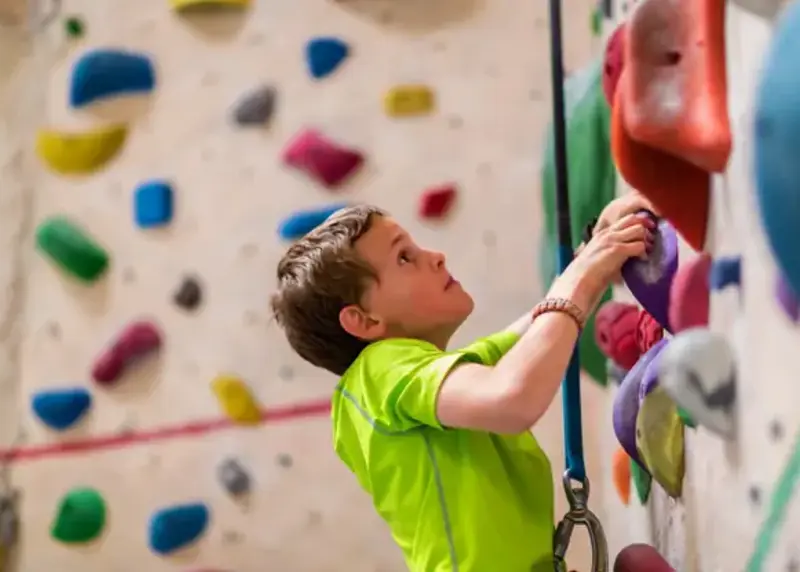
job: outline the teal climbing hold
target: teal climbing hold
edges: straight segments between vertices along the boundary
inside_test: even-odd
[[[78,422],[90,408],[92,400],[90,393],[84,388],[76,387],[41,391],[33,395],[31,402],[32,409],[36,416],[46,425],[52,429],[61,431],[69,428]]]
[[[306,47],[306,58],[309,71],[313,78],[318,79],[324,78],[334,72],[349,54],[350,50],[348,45],[343,41],[334,37],[319,37],[309,41]]]
[[[150,228],[167,225],[173,218],[173,189],[167,181],[159,180],[154,180],[139,184],[134,193],[134,207],[136,224],[141,228]]]
[[[155,72],[150,58],[146,55],[119,50],[97,49],[88,52],[81,57],[73,68],[69,94],[70,104],[74,107],[83,107],[98,100],[116,96],[150,92],[155,87]]]
[[[193,504],[178,505],[161,509],[152,515],[149,526],[149,544],[152,551],[161,555],[165,555],[189,545],[200,537],[205,531],[208,525],[210,515],[208,507],[201,503],[191,503]]]
[[[321,224],[335,212],[347,205],[343,203],[320,208],[299,211],[289,216],[279,223],[278,233],[281,239],[286,240],[295,240],[303,236]]]

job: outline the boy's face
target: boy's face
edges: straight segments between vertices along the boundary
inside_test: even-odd
[[[362,301],[360,324],[346,324],[346,310],[341,315],[344,328],[361,338],[370,340],[392,337],[410,337],[429,341],[443,348],[454,332],[470,314],[474,305],[472,298],[450,274],[445,265],[444,254],[419,247],[403,228],[389,217],[377,217],[370,229],[355,244],[356,252],[377,272],[378,280],[369,286]],[[350,328],[359,328],[357,333]]]

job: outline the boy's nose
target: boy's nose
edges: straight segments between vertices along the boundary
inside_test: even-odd
[[[429,255],[431,262],[432,267],[436,270],[443,268],[445,263],[445,257],[443,253],[436,251],[429,251]]]

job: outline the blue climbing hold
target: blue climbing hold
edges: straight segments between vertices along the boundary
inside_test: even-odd
[[[310,40],[306,47],[306,58],[309,71],[313,78],[318,79],[325,77],[335,71],[343,61],[349,54],[349,46],[340,39],[332,37],[321,37]]]
[[[709,286],[712,290],[717,291],[722,290],[729,286],[740,286],[741,282],[741,257],[725,257],[713,260],[709,272]]]
[[[141,228],[149,228],[166,225],[173,219],[173,189],[168,182],[161,180],[154,180],[140,184],[136,189],[134,195],[134,211],[136,224]]]
[[[90,393],[83,388],[78,387],[74,388],[62,388],[42,391],[33,395],[31,402],[32,409],[36,416],[49,428],[60,431],[68,429],[80,420],[88,410],[91,405],[92,399]]]
[[[797,230],[800,226],[800,162],[797,157],[797,150],[800,146],[800,76],[797,72],[797,62],[800,57],[800,1],[789,4],[776,26],[762,71],[757,93],[755,120],[755,140],[754,161],[756,180],[756,191],[762,223],[770,245],[784,276],[795,292],[800,292],[800,250],[797,246]]]
[[[335,212],[346,206],[346,204],[335,204],[326,207],[299,211],[289,216],[280,222],[278,229],[279,237],[284,240],[295,240],[303,236],[321,224]]]
[[[155,72],[150,59],[146,55],[117,50],[98,49],[85,53],[73,67],[69,96],[72,107],[82,107],[101,99],[117,96],[151,92],[155,84]]]
[[[162,556],[184,547],[198,539],[206,530],[209,520],[209,510],[205,504],[199,503],[185,504],[161,509],[152,515],[149,526],[149,544],[152,551]]]

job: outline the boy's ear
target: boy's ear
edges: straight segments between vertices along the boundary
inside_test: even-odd
[[[385,324],[380,318],[373,316],[357,305],[348,305],[340,311],[339,318],[340,324],[345,331],[356,338],[367,341],[372,341],[380,339],[385,333]]]

